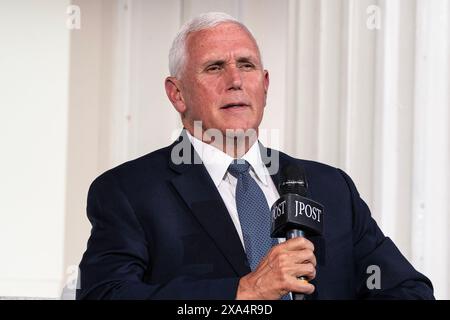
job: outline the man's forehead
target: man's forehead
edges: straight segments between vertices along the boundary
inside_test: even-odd
[[[238,41],[243,46],[253,47],[257,47],[256,41],[250,33],[245,29],[241,26],[234,23],[223,23],[218,25],[211,28],[195,31],[188,35],[187,42],[195,48],[199,48],[207,46],[219,46],[224,45],[231,44]]]
[[[222,24],[215,27],[194,32],[189,37],[187,43],[187,51],[194,54],[200,54],[203,61],[204,60],[224,59],[232,54],[234,59],[244,59],[242,58],[257,59],[259,56],[259,51],[255,39],[250,35],[248,31],[244,29],[240,26],[235,24]]]

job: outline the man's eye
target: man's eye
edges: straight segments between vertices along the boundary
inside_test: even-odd
[[[251,63],[244,63],[240,65],[240,69],[241,68],[245,70],[249,70],[254,69],[254,65]]]
[[[210,65],[212,66],[208,66],[206,70],[206,71],[211,72],[213,72],[221,70],[221,66],[219,65]]]

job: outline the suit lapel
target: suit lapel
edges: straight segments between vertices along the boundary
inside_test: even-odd
[[[172,168],[180,174],[172,179],[171,183],[190,209],[192,213],[225,257],[239,277],[250,272],[250,269],[246,263],[247,259],[240,239],[226,207],[217,189],[203,164],[199,164],[200,160],[183,130],[179,140],[173,145],[178,147],[185,159],[191,159],[181,163],[175,164],[172,158],[170,164]],[[186,151],[191,154],[186,156]],[[180,148],[180,143],[184,145]]]
[[[289,163],[282,153],[276,150],[264,147],[261,143],[259,143],[260,149],[261,158],[267,169],[278,191],[278,186],[280,178],[280,168],[281,168]]]

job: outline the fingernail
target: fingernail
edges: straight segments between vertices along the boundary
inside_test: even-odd
[[[306,284],[310,283],[306,280],[304,279],[300,279],[298,280],[305,284]]]

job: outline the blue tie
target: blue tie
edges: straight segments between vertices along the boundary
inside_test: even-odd
[[[252,271],[254,271],[262,259],[274,244],[276,240],[270,237],[270,210],[267,201],[263,192],[254,179],[249,174],[250,165],[247,161],[239,160],[235,160],[229,165],[228,172],[237,178],[236,195],[236,204],[242,231],[246,254]]]
[[[237,178],[236,195],[236,204],[242,231],[247,258],[249,262],[252,271],[254,271],[263,257],[267,254],[271,247],[277,243],[276,239],[270,237],[270,210],[267,201],[263,192],[256,182],[249,174],[250,165],[247,161],[239,160],[235,160],[229,165],[228,172]],[[281,300],[291,300],[290,295],[288,294],[281,297]]]

